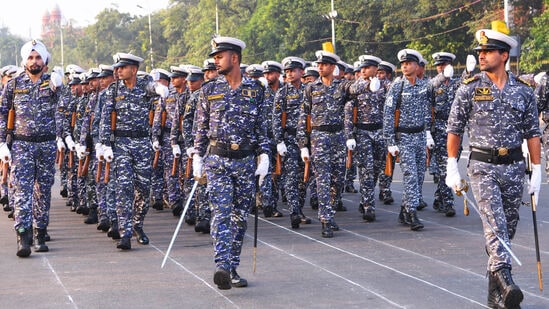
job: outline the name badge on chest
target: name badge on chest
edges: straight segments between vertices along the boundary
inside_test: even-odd
[[[476,86],[475,91],[473,98],[474,101],[490,101],[494,100],[494,97],[490,88],[488,87],[477,87]]]

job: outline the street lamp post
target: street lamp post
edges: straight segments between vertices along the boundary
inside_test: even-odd
[[[149,36],[150,54],[151,68],[155,69],[154,68],[153,47],[152,40],[152,35],[151,18],[151,14],[149,9],[148,14],[148,24]],[[144,8],[140,5],[135,5],[138,7],[144,10]]]
[[[332,46],[335,54],[336,51],[335,34],[335,20],[338,14],[336,10],[334,8],[334,0],[331,0],[331,11],[327,14],[323,15],[323,17],[331,21],[332,44]]]

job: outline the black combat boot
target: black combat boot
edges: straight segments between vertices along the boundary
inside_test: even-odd
[[[17,239],[17,247],[18,247],[16,255],[19,257],[28,257],[31,253],[31,245],[32,237],[31,230],[22,228],[16,231]]]
[[[380,194],[381,196],[380,200],[381,199],[385,205],[389,205],[393,203],[394,201],[394,200],[392,196],[392,192],[389,190],[383,190]]]
[[[63,187],[61,191],[60,189],[60,194],[63,198],[67,198],[68,196],[68,192],[66,187]]]
[[[6,195],[5,195],[0,198],[0,204],[4,205],[3,206],[3,210],[7,212],[8,212],[12,209],[11,208],[9,204],[8,196]]]
[[[443,204],[440,200],[441,199],[435,198],[433,202],[433,209],[439,211],[439,210]]]
[[[368,221],[366,222],[371,222],[375,221],[375,210],[372,206],[367,206],[363,215],[363,220]]]
[[[402,224],[409,225],[411,224],[409,215],[408,215],[407,211],[406,211],[404,206],[401,206],[400,212],[398,218],[398,223]]]
[[[214,282],[220,290],[226,290],[231,289],[231,282],[232,282],[230,274],[226,269],[219,267],[215,270],[214,277]]]
[[[511,273],[509,268],[504,268],[492,273],[499,289],[505,308],[519,308],[520,304],[523,299],[523,294],[519,287],[515,284],[512,278]]]
[[[111,224],[110,228],[108,229],[107,236],[113,239],[113,240],[117,240],[121,238],[118,227],[118,222],[116,221],[112,221]]]
[[[173,216],[180,217],[182,213],[183,209],[183,206],[181,202],[180,201],[175,203],[172,209],[172,212]]]
[[[102,232],[107,232],[109,230],[110,226],[109,220],[106,218],[102,218],[97,226],[97,230],[104,231]]]
[[[88,215],[89,213],[89,209],[85,203],[81,203],[83,204],[77,206],[75,210],[77,214]]]
[[[335,211],[343,212],[348,210],[347,209],[343,204],[342,200],[340,199],[337,203],[335,209]]]
[[[127,236],[125,236],[121,238],[117,245],[117,248],[123,250],[130,250],[131,248],[131,238]]]
[[[50,250],[49,249],[45,242],[45,238],[46,230],[44,229],[35,228],[34,231],[35,240],[34,241],[34,246],[35,252],[47,252]]]
[[[350,193],[358,193],[358,192],[355,188],[352,182],[350,183],[348,183],[345,187],[345,192]]]
[[[153,203],[152,208],[158,210],[163,210],[164,208],[163,201],[160,201],[158,200]]]
[[[84,221],[85,224],[94,224],[98,223],[98,218],[97,209],[95,208],[91,208],[93,209],[89,209],[89,212],[85,220]]]
[[[210,232],[210,220],[208,219],[201,219],[195,226],[195,232],[201,232],[205,234],[211,233]]]
[[[144,232],[142,227],[134,227],[134,234],[136,235],[138,243],[145,245],[149,244],[149,239],[147,235]]]
[[[503,304],[503,299],[495,278],[493,274],[489,272],[488,277],[489,282],[488,283],[488,293],[487,306],[492,309],[504,309],[505,307],[504,302]]]
[[[263,208],[263,214],[265,218],[269,218],[273,216],[273,211],[272,207],[268,206],[264,207]]]
[[[46,242],[50,241],[51,239],[51,238],[47,230],[47,228],[44,228],[45,232],[44,238]]]
[[[452,204],[448,204],[447,206],[446,204],[445,215],[447,217],[451,217],[455,216],[456,212]]]
[[[246,279],[240,277],[236,271],[235,269],[232,269],[230,273],[231,281],[231,286],[236,287],[247,287],[248,284]]]
[[[333,236],[333,231],[330,223],[328,222],[329,223],[322,222],[322,234],[321,232],[322,237],[327,238],[332,238]]]
[[[196,224],[196,215],[194,209],[188,209],[187,213],[185,215],[184,220],[186,224],[191,225],[191,226]]]
[[[424,226],[419,219],[417,215],[417,211],[412,211],[409,213],[410,221],[410,229],[414,231],[417,231],[424,228]]]
[[[301,217],[297,214],[292,213],[291,215],[290,213],[291,228],[294,229],[298,229],[301,222]]]

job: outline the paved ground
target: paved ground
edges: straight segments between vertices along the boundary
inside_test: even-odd
[[[249,233],[244,246],[239,273],[249,281],[249,288],[219,291],[212,282],[213,268],[211,240],[209,235],[195,233],[193,228],[184,224],[165,267],[159,268],[178,220],[167,210],[161,212],[151,209],[144,227],[151,239],[151,245],[143,246],[133,240],[131,252],[121,252],[115,248],[116,244],[93,226],[83,224],[83,217],[68,210],[55,187],[49,231],[52,238],[48,253],[32,253],[31,258],[23,259],[15,257],[16,243],[11,221],[4,216],[0,217],[0,272],[1,276],[0,305],[4,308],[188,308],[363,308],[483,308],[486,301],[487,281],[485,277],[486,256],[484,252],[480,219],[472,209],[468,218],[462,214],[462,199],[458,197],[458,215],[453,218],[444,217],[430,207],[419,213],[426,227],[423,231],[413,232],[396,222],[402,190],[398,166],[393,189],[397,201],[391,206],[377,204],[377,222],[365,224],[357,210],[358,194],[344,194],[344,202],[349,210],[335,215],[341,230],[331,239],[320,238],[320,224],[316,221],[297,230],[289,230],[289,218],[283,204],[286,217],[265,219],[260,216],[256,272],[252,272],[253,234],[253,220],[249,221]],[[549,296],[538,290],[531,210],[523,206],[518,232],[512,248],[524,265],[514,267],[514,278],[526,295],[521,308],[549,308]],[[549,269],[549,250],[547,234],[549,230],[549,208],[539,207],[538,214],[543,269]],[[424,188],[425,199],[431,206],[434,185],[428,175]],[[543,183],[541,203],[549,203],[549,186]],[[305,213],[315,219],[315,215],[307,204]]]

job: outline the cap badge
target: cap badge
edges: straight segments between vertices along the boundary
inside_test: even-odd
[[[479,41],[478,39],[479,43],[479,44],[483,45],[488,43],[488,39],[489,40],[484,31],[482,31],[480,32]]]

